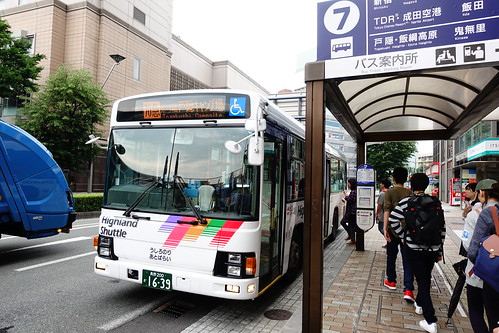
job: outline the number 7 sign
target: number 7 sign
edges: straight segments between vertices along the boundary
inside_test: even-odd
[[[337,58],[349,57],[361,54],[365,54],[366,48],[366,10],[367,0],[334,0],[318,3],[318,27],[317,60],[327,60]]]

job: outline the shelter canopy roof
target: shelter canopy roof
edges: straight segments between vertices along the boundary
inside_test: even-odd
[[[436,69],[408,72],[391,73],[387,75],[355,77],[336,79],[328,79],[324,77],[324,61],[307,64],[305,81],[324,80],[325,89],[325,105],[356,141],[361,142],[414,140],[443,140],[456,138],[482,119],[499,106],[499,68],[494,66],[465,68],[461,66],[454,69],[436,70]]]

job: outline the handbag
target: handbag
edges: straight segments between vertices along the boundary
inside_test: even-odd
[[[482,243],[479,249],[474,268],[473,269],[474,274],[480,278],[497,292],[499,292],[499,221],[498,212],[496,206],[492,206],[491,210],[494,222],[496,233],[483,238]]]

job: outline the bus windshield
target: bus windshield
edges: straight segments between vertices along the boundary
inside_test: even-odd
[[[115,129],[111,132],[108,156],[108,168],[104,198],[105,208],[126,209],[132,205],[136,206],[133,211],[194,216],[193,208],[197,210],[201,216],[208,218],[239,219],[253,219],[257,217],[258,181],[258,168],[247,164],[245,153],[233,154],[225,149],[224,144],[227,140],[239,141],[249,134],[244,128],[234,128],[205,127],[201,128],[163,128]],[[241,143],[244,153],[246,149],[246,140]],[[134,202],[142,195],[139,203]],[[185,200],[191,201],[190,206]]]

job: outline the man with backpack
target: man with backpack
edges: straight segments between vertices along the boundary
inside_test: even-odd
[[[397,234],[392,230],[388,222],[388,218],[391,212],[397,205],[401,199],[412,195],[412,191],[403,187],[408,177],[408,170],[402,167],[397,167],[393,169],[392,178],[395,186],[385,192],[383,208],[384,214],[384,235],[387,242],[386,247],[386,272],[387,278],[384,282],[384,286],[391,290],[396,290],[396,262],[399,251],[399,247],[402,258],[403,268],[404,294],[403,298],[409,302],[415,302],[414,293],[414,275],[406,257],[406,250]]]
[[[398,236],[402,239],[407,251],[407,258],[415,275],[418,286],[418,292],[415,303],[415,313],[424,315],[424,319],[419,322],[420,327],[431,333],[437,332],[437,320],[430,293],[431,285],[431,275],[435,262],[441,261],[446,229],[442,207],[438,198],[423,193],[429,184],[429,179],[424,173],[417,173],[412,175],[410,182],[414,194],[409,197],[402,199],[389,216],[389,223]],[[401,225],[401,220],[405,220],[405,226]]]

